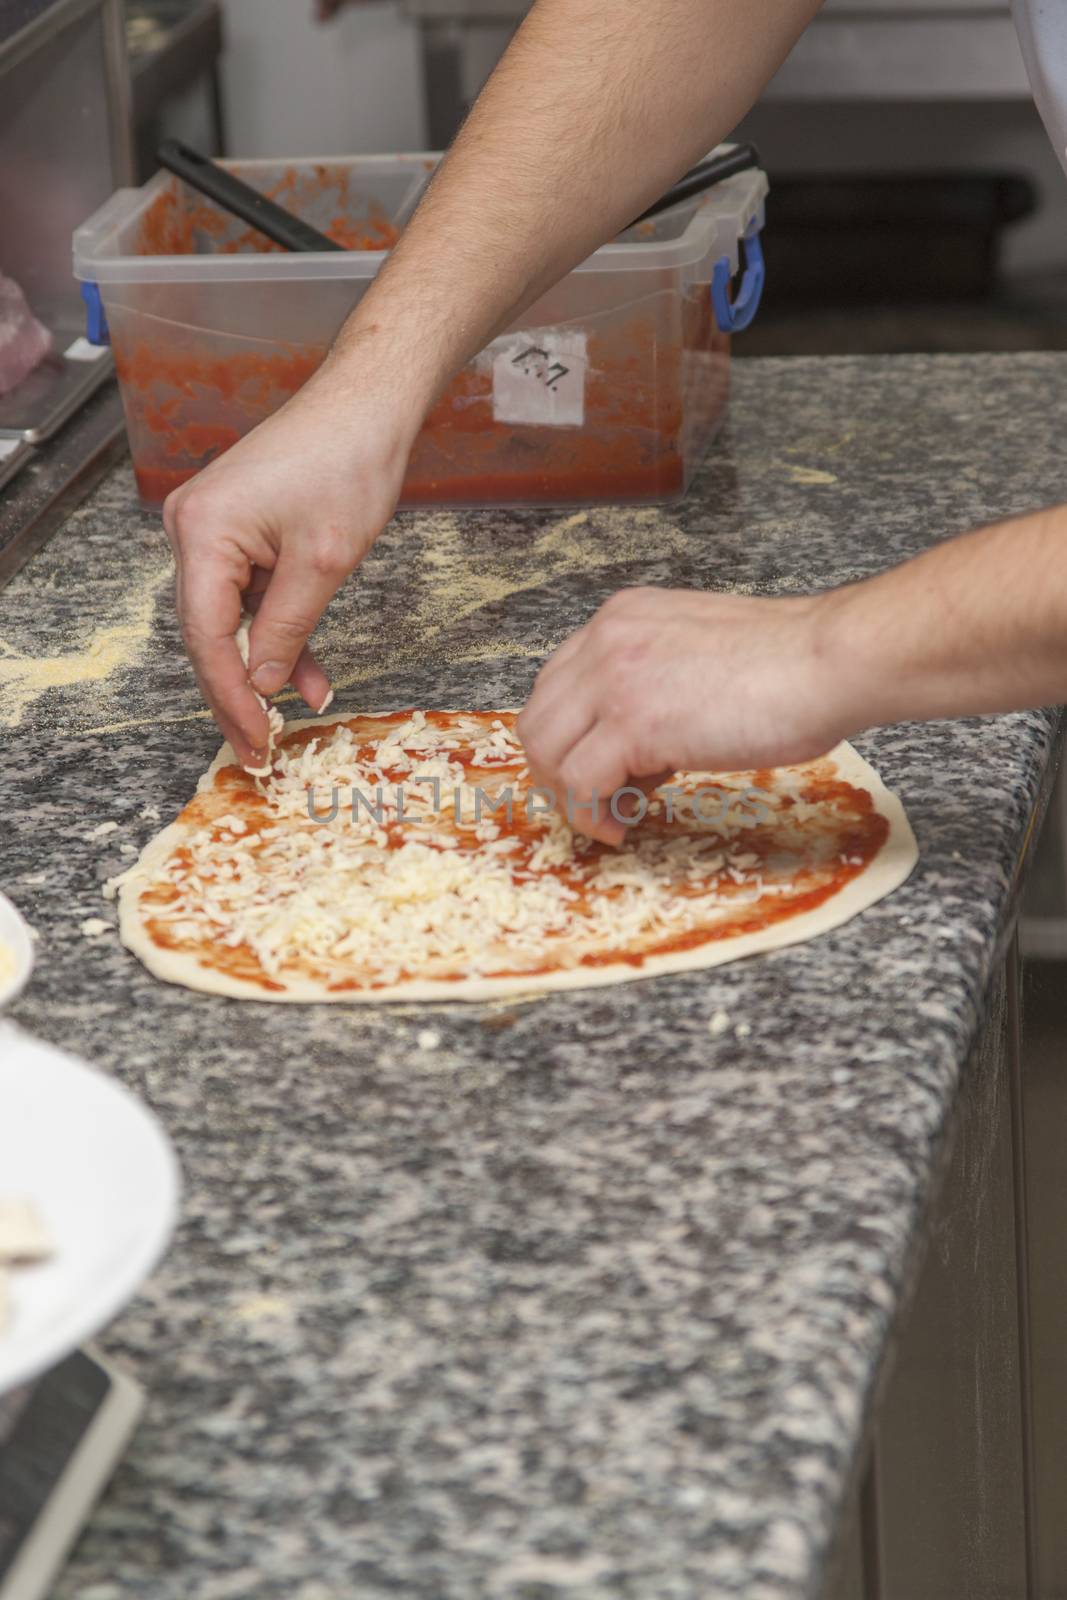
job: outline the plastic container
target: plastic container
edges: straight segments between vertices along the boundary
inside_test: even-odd
[[[680,498],[725,411],[729,381],[729,331],[752,320],[764,275],[758,240],[768,182],[755,169],[731,178],[696,200],[632,229],[585,261],[458,374],[426,420],[409,464],[401,504],[495,506],[654,502]],[[295,162],[234,162],[231,170],[349,247],[347,252],[295,254],[282,252],[162,171],[140,189],[119,190],[74,236],[74,267],[89,309],[89,338],[112,343],[138,485],[146,507],[159,507],[166,495],[287,399],[317,367],[339,327],[375,276],[440,159],[433,154]],[[732,296],[744,239],[748,239],[745,281]]]

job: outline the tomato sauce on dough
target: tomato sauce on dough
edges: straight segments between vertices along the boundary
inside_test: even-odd
[[[482,975],[504,981],[581,967],[600,968],[622,964],[639,971],[654,959],[759,932],[818,908],[867,870],[889,838],[889,823],[866,790],[842,780],[828,759],[801,768],[802,782],[770,771],[744,775],[747,794],[758,790],[768,803],[763,816],[741,831],[723,830],[723,848],[742,840],[748,883],[736,884],[728,868],[693,882],[685,854],[665,890],[673,896],[698,898],[713,887],[719,903],[706,922],[668,934],[655,933],[551,961],[553,935],[545,936],[544,957],[535,965],[495,966]],[[458,750],[434,749],[463,767],[469,779],[495,798],[507,787],[514,796],[511,816],[503,809],[491,812],[501,838],[513,837],[519,846],[506,857],[516,883],[526,877],[554,877],[572,890],[578,920],[591,892],[591,871],[599,861],[616,857],[613,848],[585,839],[577,841],[572,857],[559,865],[530,866],[544,831],[525,806],[525,772],[520,760],[475,764],[471,750],[497,721],[513,729],[515,713],[427,712],[425,722],[445,739],[463,735]],[[177,872],[172,885],[154,886],[143,894],[147,931],[160,948],[185,950],[204,966],[277,993],[285,985],[263,971],[248,946],[228,947],[176,936],[170,923],[151,916],[151,906],[172,903],[193,866],[189,851],[179,848],[170,859]],[[210,827],[221,817],[238,814],[251,837],[276,820],[267,797],[239,766],[220,768],[211,788],[197,794],[178,819],[194,828]],[[671,818],[662,804],[633,829],[626,842],[687,833],[706,844],[717,828],[699,829],[678,809]],[[358,760],[371,760],[383,738],[410,718],[410,711],[385,716],[341,718],[356,740]],[[371,990],[386,986],[369,972],[365,976],[331,973],[313,964],[302,975],[319,978],[333,993]],[[459,850],[476,853],[482,848],[469,817],[446,824]],[[293,752],[323,737],[330,725],[317,724],[284,735],[280,745]],[[385,825],[390,850],[412,837],[405,825],[391,820]],[[381,769],[387,783],[405,783],[410,772]],[[466,972],[434,972],[436,981],[462,981]],[[622,888],[595,887],[599,899],[622,895]],[[754,900],[743,897],[754,879],[760,891]],[[420,973],[403,973],[400,981],[421,977]],[[684,792],[685,776],[672,780]]]

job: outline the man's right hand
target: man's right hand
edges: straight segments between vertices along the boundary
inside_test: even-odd
[[[290,681],[314,710],[320,709],[330,685],[306,644],[329,599],[366,553],[395,508],[414,431],[393,424],[380,404],[373,407],[328,363],[292,400],[190,481],[171,493],[163,508],[164,525],[176,560],[178,611],[184,639],[204,697],[243,765],[262,765],[267,741],[266,717],[251,686],[269,697]],[[254,611],[248,669],[243,666],[234,637],[244,610]]]

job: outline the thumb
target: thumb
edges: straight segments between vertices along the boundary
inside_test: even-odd
[[[348,563],[335,552],[311,551],[290,554],[283,550],[274,569],[253,621],[249,637],[249,677],[259,693],[266,696],[276,694],[290,679],[302,652],[324,609],[348,573]]]

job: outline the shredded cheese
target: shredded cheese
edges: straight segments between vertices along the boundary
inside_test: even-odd
[[[45,1259],[52,1254],[53,1243],[36,1208],[29,1200],[21,1199],[0,1199],[0,1333],[2,1333],[9,1317],[11,1301],[10,1281],[12,1269]]]
[[[253,687],[253,691],[260,706],[267,713],[268,731],[268,743],[265,763],[259,767],[245,767],[251,776],[266,777],[271,771],[273,754],[276,742],[284,728],[284,719],[281,713]],[[247,668],[249,661],[249,635],[252,619],[246,615],[241,621],[235,638],[243,664]]]

